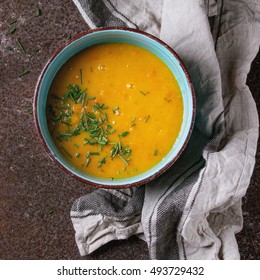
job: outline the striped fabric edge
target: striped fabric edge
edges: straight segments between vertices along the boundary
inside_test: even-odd
[[[111,1],[107,0],[98,0],[100,1],[92,0],[72,0],[80,12],[83,18],[91,29],[94,29],[100,27],[105,27],[114,26],[129,27],[138,29],[138,26],[121,12],[113,5]]]

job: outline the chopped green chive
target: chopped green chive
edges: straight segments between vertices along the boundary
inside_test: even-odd
[[[145,96],[148,94],[142,91],[139,92],[141,93]]]
[[[66,41],[68,41],[72,38],[71,35],[69,35],[66,37]]]
[[[62,146],[61,148],[65,153],[66,154],[71,158],[72,158],[72,155]]]
[[[16,28],[15,27],[9,30],[9,34],[12,34],[16,32]]]
[[[119,154],[119,158],[128,166],[129,165],[127,161]]]
[[[95,103],[97,104],[93,105],[93,109],[96,111],[108,109],[108,107],[104,104],[100,105],[99,103]]]
[[[98,144],[101,145],[106,145],[108,141],[106,138],[102,138],[104,139],[98,140]]]
[[[153,155],[156,156],[158,155],[158,151],[159,150],[155,149]]]
[[[25,54],[26,54],[26,51],[24,47],[19,38],[18,37],[17,42],[19,47],[21,51]]]
[[[90,162],[90,158],[88,158],[86,159],[86,163],[85,167],[88,167]]]
[[[17,20],[16,19],[12,19],[9,23],[9,25],[11,25],[17,22]]]
[[[98,167],[100,167],[104,164],[106,164],[106,158],[104,157],[102,158],[100,158],[98,162]]]
[[[19,77],[22,77],[28,74],[30,72],[27,70],[24,71],[19,74]]]
[[[148,115],[145,121],[146,124],[147,122],[150,118],[150,115]]]
[[[108,121],[108,118],[106,113],[104,113],[104,121]]]
[[[77,124],[72,131],[71,135],[72,134],[74,136],[81,134],[80,133],[80,128]]]
[[[97,152],[89,152],[89,155],[99,155],[101,153]]]
[[[87,140],[89,141],[85,144],[94,145],[98,144],[98,142],[94,140]]]
[[[89,100],[95,100],[95,97],[89,97],[86,90],[81,89],[78,85],[72,84],[68,84],[67,91],[63,96],[58,96],[53,93],[52,94],[54,105],[49,104],[48,109],[53,121],[68,125],[66,126],[67,131],[61,132],[57,132],[57,138],[60,142],[65,141],[71,141],[71,137],[79,135],[83,133],[88,133],[88,138],[84,138],[83,145],[98,145],[99,151],[86,152],[86,162],[82,165],[88,168],[92,156],[100,156],[97,166],[100,167],[107,163],[107,156],[103,157],[102,150],[105,145],[112,145],[110,152],[110,159],[112,160],[116,157],[120,158],[127,167],[129,165],[131,150],[128,145],[122,145],[120,141],[116,142],[109,142],[109,135],[116,131],[114,127],[109,124],[109,115],[105,111],[109,107],[106,105],[101,103],[95,102],[92,107],[92,111],[88,111],[86,106]],[[71,116],[75,113],[73,104],[80,104],[82,107],[79,116],[79,121],[76,125],[72,121]],[[120,137],[126,137],[129,133],[128,131],[124,131],[117,135]],[[68,157],[72,158],[72,156],[64,147],[60,147]],[[73,157],[79,158],[81,153],[77,153],[73,154]],[[80,69],[80,81],[82,84],[82,69]],[[113,109],[114,113],[119,110],[118,106]],[[73,143],[74,147],[79,148],[79,144]],[[131,123],[134,124],[136,118],[134,118]],[[126,167],[122,170],[125,171]]]
[[[71,137],[73,135],[70,133],[61,133],[58,135],[63,136]]]
[[[8,46],[4,48],[6,49],[4,50],[8,51],[12,51],[14,49],[9,46]]]
[[[108,132],[106,133],[111,134],[115,132],[116,130],[117,129],[112,129]]]
[[[61,121],[61,123],[62,123],[68,126],[73,126],[68,122]]]
[[[136,122],[136,116],[131,122],[131,126],[135,126],[136,125],[135,120]]]
[[[82,69],[80,69],[80,82],[82,86]]]
[[[83,92],[81,96],[82,102],[81,100],[82,106],[83,108],[85,106],[86,92]]]
[[[31,106],[30,108],[26,108],[27,113],[31,115],[33,114],[33,108]]]
[[[37,17],[41,15],[41,9],[37,8],[35,13]]]
[[[29,52],[34,53],[38,52],[40,50],[35,48],[31,48],[30,47]]]
[[[114,115],[119,109],[119,107],[115,107],[113,110]]]
[[[53,209],[49,209],[47,212],[48,215],[52,215],[54,212],[54,210]]]
[[[117,142],[110,142],[107,144],[112,145],[117,145],[119,143]]]
[[[130,133],[127,131],[122,132],[124,133],[118,134],[118,135],[122,137],[124,137],[128,135]]]
[[[116,130],[109,124],[108,123],[105,127],[105,131],[107,134],[111,134],[115,132]],[[108,122],[108,119],[107,120]]]
[[[114,159],[117,154],[121,160],[127,165],[128,165],[129,157],[131,154],[131,149],[127,146],[122,146],[120,141],[118,142],[109,142],[110,145],[114,145],[113,146],[110,151],[110,157],[112,160]]]

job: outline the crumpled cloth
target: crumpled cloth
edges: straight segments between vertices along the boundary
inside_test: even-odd
[[[162,1],[152,0],[135,1],[125,0],[73,0],[86,22],[91,28],[107,26],[120,26],[137,28],[157,36],[173,48],[181,58],[188,70],[195,88],[197,105],[195,125],[191,138],[186,149],[174,165],[163,175],[146,185],[130,189],[114,190],[98,189],[76,200],[72,206],[71,217],[75,232],[76,242],[81,255],[87,255],[111,240],[124,239],[136,234],[144,239],[149,249],[150,259],[239,259],[240,255],[235,236],[242,228],[243,224],[241,205],[241,199],[247,191],[254,166],[259,124],[256,106],[246,82],[251,63],[259,50],[260,40],[260,0],[246,0],[184,0],[166,0]]]

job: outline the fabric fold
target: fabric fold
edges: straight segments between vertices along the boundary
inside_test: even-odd
[[[81,255],[88,255],[101,246],[113,240],[126,239],[133,235],[137,235],[143,233],[141,221],[141,214],[143,202],[144,191],[142,187],[141,188],[118,190],[106,190],[100,189],[78,199],[73,203],[71,211],[71,217],[76,234],[75,235],[76,241]]]

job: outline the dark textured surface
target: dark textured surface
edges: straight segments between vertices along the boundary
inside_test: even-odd
[[[27,109],[32,107],[32,101],[36,82],[41,70],[53,52],[70,36],[86,30],[87,26],[72,2],[68,0],[39,1],[19,0],[9,1],[5,0],[0,2],[0,32],[1,36],[0,49],[0,94],[1,98],[0,123],[0,139],[1,143],[0,154],[0,259],[82,259],[79,255],[74,238],[74,232],[69,215],[71,204],[77,198],[93,189],[70,177],[54,164],[46,155],[40,143],[35,130],[33,118],[29,113]],[[260,259],[259,237],[260,231],[259,201],[260,197],[258,185],[260,176],[260,148],[258,144],[257,161],[249,189],[243,201],[244,228],[237,236],[242,259]],[[135,237],[125,241],[115,241],[104,246],[91,255],[83,259],[147,259],[148,255],[146,244]],[[260,54],[254,62],[248,79],[248,83],[252,91],[260,112],[259,78],[260,74]],[[19,37],[26,50],[24,55],[17,45],[17,38]],[[35,13],[36,8],[42,8],[42,15],[37,17]],[[23,77],[18,77],[23,70],[27,70],[31,72]],[[16,26],[16,32],[10,35],[7,31]],[[12,26],[8,24],[13,17],[18,20]],[[32,52],[30,48],[38,48],[38,52]]]
[[[252,178],[246,195],[243,199],[243,210],[244,226],[242,231],[237,235],[237,239],[241,255],[241,259],[255,259],[260,260],[260,187],[260,140],[259,138],[257,149],[255,166]],[[260,51],[252,64],[250,72],[248,76],[247,83],[256,102],[257,107],[258,111],[258,116],[260,116],[260,85],[259,81],[260,77]]]

